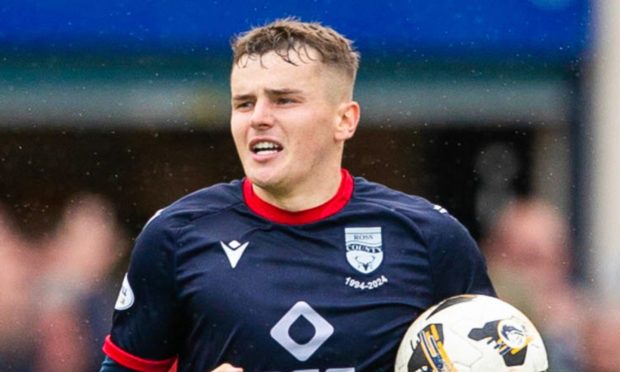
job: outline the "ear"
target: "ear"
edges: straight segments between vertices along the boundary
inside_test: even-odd
[[[348,102],[342,103],[338,111],[338,121],[335,129],[335,139],[338,141],[345,141],[353,137],[358,125],[360,118],[360,105],[354,101],[350,101]]]

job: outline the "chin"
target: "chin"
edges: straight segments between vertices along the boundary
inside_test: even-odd
[[[276,187],[281,182],[281,178],[276,172],[268,171],[270,172],[264,171],[250,171],[246,173],[246,177],[255,185],[264,189],[268,189]]]

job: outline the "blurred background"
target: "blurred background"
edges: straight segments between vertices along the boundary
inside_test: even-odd
[[[235,34],[280,17],[291,16],[327,24],[354,40],[363,57],[355,94],[362,107],[362,122],[356,137],[346,146],[345,165],[352,173],[428,199],[445,207],[466,225],[481,245],[500,296],[523,310],[541,330],[550,353],[551,371],[620,371],[620,361],[613,347],[620,342],[620,226],[615,211],[620,209],[620,127],[613,122],[620,116],[620,4],[613,0],[482,0],[473,2],[444,0],[340,1],[164,1],[0,0],[0,371],[93,371],[102,359],[100,347],[109,328],[112,309],[134,237],[155,211],[196,188],[243,177],[228,130],[229,102],[230,38]]]

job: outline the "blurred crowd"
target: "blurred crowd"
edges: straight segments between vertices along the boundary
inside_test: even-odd
[[[52,232],[36,239],[23,233],[6,209],[0,208],[0,371],[17,371],[21,372],[38,371],[96,371],[103,357],[101,348],[105,335],[109,330],[115,294],[111,288],[111,271],[127,251],[127,240],[116,223],[111,205],[100,197],[92,195],[79,195],[72,199],[66,207],[62,217]]]
[[[522,198],[510,201],[499,213],[481,243],[481,247],[487,259],[490,274],[499,297],[515,306],[529,317],[541,333],[547,350],[551,372],[615,372],[620,371],[620,354],[615,351],[616,345],[620,344],[620,306],[605,302],[595,297],[588,288],[573,279],[573,258],[568,223],[555,206],[537,198]]]
[[[117,224],[112,206],[100,196],[81,195],[72,199],[59,222],[52,232],[36,239],[23,235],[5,209],[0,208],[0,355],[0,372],[9,371],[96,371],[103,357],[101,346],[110,326],[117,279],[112,273],[128,251],[128,239]],[[519,308],[532,320],[542,334],[549,355],[550,371],[575,372],[605,372],[620,371],[620,354],[614,350],[620,342],[620,306],[599,301],[588,290],[573,280],[573,258],[567,220],[553,205],[535,198],[514,199],[501,209],[480,243],[499,297]]]

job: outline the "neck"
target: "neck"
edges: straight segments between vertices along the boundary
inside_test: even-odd
[[[342,179],[341,169],[337,168],[329,176],[319,179],[315,179],[311,185],[302,185],[290,190],[275,190],[263,188],[253,184],[253,191],[262,200],[276,207],[286,211],[295,212],[312,209],[325,203],[335,196],[340,186]]]

